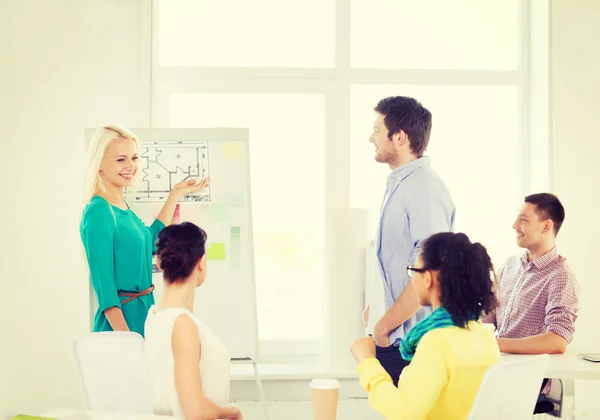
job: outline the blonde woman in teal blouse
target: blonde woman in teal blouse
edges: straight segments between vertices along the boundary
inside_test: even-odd
[[[144,325],[149,308],[154,302],[152,279],[152,253],[159,232],[171,222],[177,202],[182,196],[200,191],[208,186],[208,179],[183,181],[174,186],[155,221],[148,227],[137,217],[124,200],[124,188],[129,187],[138,180],[141,174],[138,166],[140,145],[138,137],[127,129],[117,126],[104,126],[97,130],[91,140],[88,151],[87,173],[84,190],[84,208],[80,228],[80,234],[86,253],[91,281],[97,297],[99,307],[94,320],[93,331],[135,331],[144,337]]]

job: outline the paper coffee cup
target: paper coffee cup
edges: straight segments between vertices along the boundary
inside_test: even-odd
[[[313,379],[310,384],[312,391],[313,419],[316,420],[336,420],[337,414],[337,408],[339,396],[339,392],[340,384],[338,380],[334,379]]]

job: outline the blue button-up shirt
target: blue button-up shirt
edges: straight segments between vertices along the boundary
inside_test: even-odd
[[[455,207],[450,194],[442,180],[430,167],[430,157],[423,157],[398,168],[389,175],[384,200],[382,204],[380,221],[377,240],[377,257],[384,284],[384,295],[386,312],[393,305],[406,287],[410,287],[410,280],[405,267],[414,263],[420,242],[437,232],[454,231]],[[390,334],[390,343],[397,345],[413,326],[432,312],[431,307],[424,307]]]

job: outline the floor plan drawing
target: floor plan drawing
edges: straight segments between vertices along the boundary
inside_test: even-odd
[[[136,202],[150,202],[165,201],[174,185],[179,182],[193,178],[203,178],[209,176],[209,163],[208,142],[204,141],[192,142],[156,142],[141,144],[139,169],[142,173],[140,185],[133,193]],[[210,202],[210,187],[198,193],[185,196],[181,201]]]

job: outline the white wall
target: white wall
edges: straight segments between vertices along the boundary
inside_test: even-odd
[[[597,303],[597,297],[600,292],[600,282],[597,277],[599,271],[597,263],[600,252],[600,243],[597,239],[600,229],[596,223],[600,204],[600,175],[598,168],[600,161],[600,80],[598,76],[600,72],[600,27],[598,23],[600,16],[600,2],[593,0],[580,0],[565,2],[559,0],[552,3],[552,104],[553,156],[552,165],[553,189],[564,203],[566,210],[566,219],[558,239],[561,251],[568,257],[582,287],[580,314],[577,324],[576,343],[580,347],[600,346],[600,331],[596,323],[600,317],[600,307]]]
[[[81,402],[73,365],[72,340],[89,330],[88,280],[78,235],[79,209],[84,151],[84,128],[112,122],[139,127],[146,124],[143,87],[141,83],[140,30],[141,0],[3,0],[0,5],[0,136],[2,161],[0,177],[2,200],[2,250],[0,306],[0,419],[24,411],[34,413],[58,406],[80,406]]]
[[[600,208],[600,174],[598,169],[600,161],[600,55],[600,3],[596,0],[553,0],[552,4],[551,57],[551,96],[553,143],[552,175],[554,191],[564,203],[566,210],[566,220],[558,239],[560,250],[568,259],[576,274],[581,287],[580,310],[573,347],[600,351],[600,306],[598,302],[600,287],[598,262],[600,254],[598,216]],[[578,418],[596,419],[600,417],[600,403],[597,397],[600,392],[600,383],[577,383],[576,389]]]

